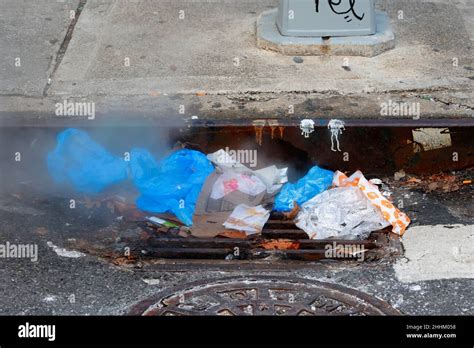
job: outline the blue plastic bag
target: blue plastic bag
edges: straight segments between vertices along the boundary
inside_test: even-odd
[[[300,206],[307,201],[311,199],[318,194],[324,191],[330,187],[332,183],[334,172],[317,167],[319,166],[314,166],[308,173],[295,184],[289,183],[285,184],[280,192],[275,199],[274,211],[292,211],[295,202]]]
[[[145,211],[156,213],[160,213],[171,212],[182,222],[187,226],[191,226],[196,203],[201,190],[204,183],[207,178],[214,170],[213,166],[203,153],[196,151],[184,149],[176,152],[164,159],[159,163],[156,162],[151,154],[145,149],[133,149],[131,152],[131,158],[130,167],[133,180],[141,195],[136,201],[137,207]]]
[[[72,184],[77,191],[87,193],[97,193],[101,191],[112,184],[117,183],[127,178],[127,164],[124,159],[112,155],[100,145],[92,140],[86,132],[76,129],[70,128],[57,135],[57,147],[47,155],[47,166],[50,174],[57,183]]]
[[[138,208],[145,211],[156,213],[172,212],[184,224],[191,226],[196,203],[204,182],[214,170],[212,163],[201,152],[184,149],[176,152],[158,163],[148,150],[142,149],[132,149],[130,157],[130,166],[124,159],[112,155],[100,145],[92,140],[86,132],[71,128],[60,133],[57,137],[57,147],[47,155],[47,164],[50,174],[57,183],[72,184],[77,191],[87,193],[97,193],[111,185],[127,179],[129,171],[135,185],[141,194],[136,203]]]

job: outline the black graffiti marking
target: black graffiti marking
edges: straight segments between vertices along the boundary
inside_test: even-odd
[[[341,5],[342,1],[343,0],[328,0],[328,3],[333,13],[340,15],[345,14],[352,13],[353,16],[360,21],[362,21],[365,15],[365,13],[361,15],[358,15],[355,10],[355,1],[357,0],[349,0],[349,9],[346,11],[337,11],[336,7]],[[316,12],[319,13],[319,10],[320,0],[315,0]],[[347,22],[351,22],[353,18],[350,18],[348,14],[347,16],[343,17],[345,18]]]

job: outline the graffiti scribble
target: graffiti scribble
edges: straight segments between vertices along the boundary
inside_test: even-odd
[[[355,4],[356,0],[348,0],[348,3],[349,7],[346,11],[346,7],[342,6],[341,7],[342,1],[343,0],[328,0],[328,3],[333,13],[340,15],[347,15],[343,17],[345,18],[347,22],[351,22],[353,20],[350,16],[351,13],[357,20],[362,21],[365,15],[365,13],[361,15],[358,14],[355,9]],[[316,12],[319,13],[319,10],[320,0],[315,0]]]

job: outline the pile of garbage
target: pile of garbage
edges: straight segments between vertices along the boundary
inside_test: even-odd
[[[359,170],[349,177],[338,171],[334,172],[315,166],[303,177],[295,183],[288,183],[287,168],[272,166],[257,170],[250,169],[235,160],[224,149],[207,155],[198,151],[186,149],[178,150],[158,162],[147,149],[135,148],[131,150],[129,160],[113,155],[83,131],[70,128],[58,134],[56,148],[47,155],[48,169],[55,183],[69,185],[79,192],[96,195],[111,186],[130,180],[140,194],[135,205],[142,211],[153,214],[171,213],[185,226],[192,227],[193,235],[200,237],[216,236],[224,230],[239,231],[248,236],[260,233],[270,217],[272,211],[284,213],[296,212],[294,219],[296,226],[306,232],[311,239],[343,238],[348,239],[366,239],[371,232],[391,226],[393,232],[402,236],[410,222],[409,218],[392,204],[379,190],[377,180],[368,181]],[[151,217],[147,220],[156,224],[178,226],[159,217]]]

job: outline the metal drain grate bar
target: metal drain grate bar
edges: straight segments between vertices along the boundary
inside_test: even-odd
[[[230,259],[249,260],[264,259],[270,257],[277,257],[282,259],[311,261],[334,258],[344,260],[357,258],[361,254],[328,256],[327,250],[333,250],[335,245],[340,248],[348,246],[359,249],[364,253],[383,251],[384,247],[389,247],[390,241],[388,230],[377,231],[372,233],[368,240],[346,240],[336,239],[314,240],[309,239],[305,232],[296,228],[292,221],[276,220],[271,220],[265,226],[261,234],[250,236],[246,239],[238,239],[219,237],[211,238],[180,237],[170,231],[163,231],[149,225],[146,229],[152,238],[149,238],[143,246],[147,257],[173,259]]]

